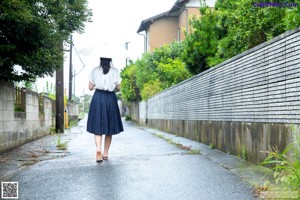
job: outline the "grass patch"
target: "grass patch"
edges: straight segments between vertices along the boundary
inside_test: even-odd
[[[54,126],[51,126],[50,129],[50,134],[52,135],[56,134],[56,131]]]
[[[83,119],[85,114],[84,112],[80,112],[78,116],[79,119]]]
[[[242,159],[247,160],[247,149],[246,145],[244,145],[242,146],[241,155],[242,153],[241,157]]]
[[[189,154],[193,155],[200,154],[200,150],[196,149],[191,149],[186,153]]]
[[[69,123],[69,128],[70,128],[74,127],[78,125],[78,120],[70,120]]]
[[[176,143],[172,138],[165,138],[168,143],[177,145],[178,144],[180,143]]]
[[[61,141],[61,139],[59,135],[56,142],[56,145],[57,149],[62,150],[67,150],[68,141],[63,141],[65,142]]]
[[[25,112],[25,111],[22,107],[21,105],[15,104],[14,107],[14,111],[17,112]]]
[[[269,149],[267,158],[260,164],[269,166],[274,173],[273,177],[275,181],[275,190],[291,192],[289,193],[292,194],[298,193],[300,196],[300,134],[297,130],[293,124],[291,127],[291,132],[293,136],[292,142],[281,152],[279,151],[277,147],[270,147]]]
[[[125,121],[132,121],[132,117],[130,115],[126,115],[125,117]]]
[[[25,162],[19,165],[22,167],[27,166],[28,166],[32,165],[38,162],[35,158],[34,160],[30,160]]]
[[[160,138],[165,139],[163,135],[162,134],[154,133],[154,135]]]
[[[215,147],[213,143],[210,143],[209,147],[212,149],[215,149]]]
[[[154,135],[160,138],[164,139],[169,143],[175,145],[179,148],[183,150],[188,150],[187,154],[200,154],[200,150],[195,150],[190,147],[192,146],[188,146],[182,145],[178,140],[177,142],[172,139],[173,138],[168,138],[161,134],[155,133],[154,134]]]

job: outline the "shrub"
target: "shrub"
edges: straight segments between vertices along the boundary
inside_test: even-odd
[[[288,189],[292,190],[296,190],[300,191],[300,136],[299,131],[298,133],[293,125],[292,127],[293,141],[280,153],[277,147],[271,148],[268,152],[268,157],[261,163],[264,165],[273,165],[272,169],[274,172],[274,176],[276,183],[280,183],[285,187]]]

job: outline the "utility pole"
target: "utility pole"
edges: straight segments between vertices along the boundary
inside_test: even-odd
[[[70,41],[70,59],[69,74],[69,100],[71,103],[72,97],[72,84],[73,76],[72,72],[73,74],[72,63],[72,48],[73,44],[72,40],[72,36],[71,34]]]
[[[76,74],[76,70],[74,70],[74,77],[73,75],[74,79],[74,88],[73,92],[74,96],[76,96],[75,91],[75,82],[76,84],[75,80]]]
[[[83,88],[83,113],[86,113],[84,111],[84,107],[85,95],[85,90]]]
[[[125,44],[125,48],[127,51],[128,53],[128,46],[129,42],[126,42]],[[125,68],[127,66],[128,60],[127,55],[126,57],[126,63]]]
[[[56,71],[56,124],[55,122],[56,128],[56,133],[64,133],[64,74],[63,61],[62,64]],[[61,43],[61,51],[63,51],[63,43]]]

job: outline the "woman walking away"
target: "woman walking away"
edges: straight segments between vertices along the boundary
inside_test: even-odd
[[[120,84],[121,80],[120,75],[117,69],[111,66],[112,58],[106,58],[100,57],[100,66],[94,68],[91,72],[89,80],[89,90],[95,90],[90,106],[88,117],[87,126],[87,132],[94,134],[94,136],[96,147],[96,161],[100,162],[108,159],[108,154],[109,148],[111,144],[112,139],[112,135],[118,134],[123,131],[124,131],[120,113],[116,97],[115,90],[120,90]],[[104,147],[103,156],[101,151],[102,139],[102,135],[105,135]]]

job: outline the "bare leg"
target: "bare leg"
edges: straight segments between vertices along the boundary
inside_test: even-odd
[[[100,135],[95,135],[94,138],[95,138],[96,150],[96,160],[97,162],[101,162],[102,160],[101,148],[102,140],[102,136]]]
[[[112,139],[112,135],[106,135],[105,138],[105,143],[103,156],[104,158],[108,156],[108,152],[111,144]]]
[[[102,137],[102,135],[96,135],[95,133],[94,138],[95,138],[96,150],[101,152]]]

